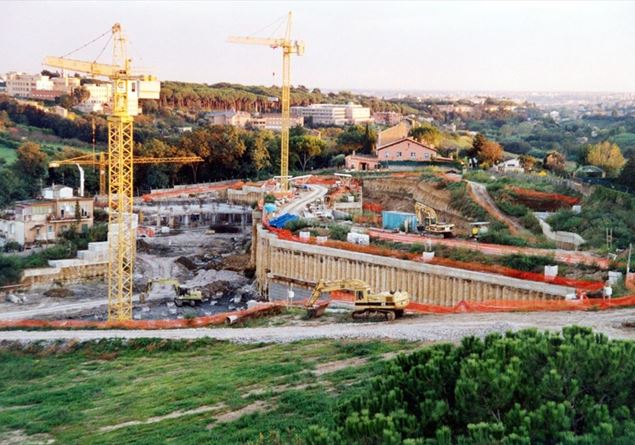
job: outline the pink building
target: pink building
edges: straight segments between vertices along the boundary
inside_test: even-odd
[[[434,148],[408,137],[406,137],[377,148],[377,157],[380,162],[408,161],[419,162],[431,161],[437,157],[437,150]]]
[[[362,171],[369,170],[373,170],[377,169],[381,167],[379,159],[373,155],[359,155],[354,153],[345,157],[345,168],[348,170]]]

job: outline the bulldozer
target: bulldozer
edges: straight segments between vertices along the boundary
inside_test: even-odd
[[[450,223],[440,222],[438,221],[436,211],[432,208],[420,202],[415,202],[415,213],[419,223],[418,230],[427,232],[433,234],[441,235],[445,238],[449,238],[454,236],[454,224]]]
[[[409,303],[409,297],[408,293],[403,291],[391,292],[372,293],[368,284],[362,280],[354,279],[338,280],[330,281],[320,280],[314,288],[310,297],[305,304],[308,318],[315,318],[321,316],[326,308],[326,305],[322,305],[316,304],[322,293],[342,290],[354,292],[354,301],[355,309],[352,315],[354,320],[379,318],[385,320],[391,321],[403,315],[405,309]]]
[[[200,290],[194,290],[180,285],[177,279],[156,279],[148,281],[145,292],[142,295],[142,301],[145,301],[145,296],[149,295],[154,285],[162,285],[171,286],[174,290],[175,294],[174,302],[176,306],[180,307],[187,304],[193,307],[205,301]]]

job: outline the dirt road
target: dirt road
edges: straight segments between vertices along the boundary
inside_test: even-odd
[[[531,240],[535,240],[535,236],[521,225],[519,222],[503,213],[498,207],[489,194],[485,185],[471,181],[466,181],[468,185],[468,190],[470,195],[478,205],[482,207],[488,213],[497,220],[508,226],[512,234],[521,236]]]
[[[269,342],[283,343],[306,339],[341,338],[380,339],[384,338],[426,341],[458,341],[463,337],[472,335],[483,336],[493,332],[503,332],[528,328],[536,328],[542,330],[561,330],[563,326],[576,325],[590,327],[612,338],[621,339],[635,339],[635,329],[622,329],[622,322],[635,320],[635,308],[597,312],[552,312],[444,315],[409,318],[389,323],[351,323],[318,325],[308,322],[304,325],[256,328],[226,328],[204,329],[162,330],[113,330],[49,331],[0,331],[0,340],[9,340],[26,342],[43,340],[47,341],[76,339],[82,341],[109,338],[145,338],[190,339],[207,337],[241,343]]]

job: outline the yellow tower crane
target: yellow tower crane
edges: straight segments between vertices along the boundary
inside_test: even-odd
[[[109,191],[108,195],[109,215],[109,256],[108,279],[108,320],[132,320],[133,267],[134,267],[136,235],[136,221],[133,212],[133,117],[137,112],[139,98],[159,99],[159,94],[156,79],[145,75],[133,75],[131,67],[131,61],[127,55],[127,40],[122,31],[121,25],[117,23],[109,30],[113,41],[113,65],[69,59],[61,57],[45,57],[44,65],[64,70],[87,73],[94,77],[107,77],[112,83],[112,102],[111,113],[108,117],[108,127]]]
[[[281,114],[282,112],[281,131],[281,168],[280,187],[283,192],[288,191],[289,179],[288,165],[289,157],[289,137],[290,115],[290,58],[291,54],[303,55],[304,51],[304,43],[301,41],[291,41],[292,12],[288,12],[285,36],[282,38],[262,38],[252,37],[230,36],[227,41],[233,43],[259,45],[269,46],[274,49],[278,48],[282,48],[283,52]]]
[[[106,183],[106,177],[108,173],[109,161],[107,153],[101,152],[94,155],[90,154],[67,159],[51,161],[48,167],[55,168],[71,165],[75,165],[79,166],[83,165],[98,166],[99,170],[100,186],[99,191],[100,195],[105,195]],[[154,157],[146,157],[134,156],[133,161],[134,165],[157,164],[185,164],[203,162],[203,158],[196,156]]]

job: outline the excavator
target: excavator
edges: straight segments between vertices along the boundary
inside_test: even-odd
[[[442,222],[438,222],[436,211],[432,208],[420,202],[415,202],[415,212],[419,224],[418,229],[433,234],[437,234],[441,235],[445,238],[449,238],[454,236],[454,224]]]
[[[409,303],[409,297],[408,293],[403,291],[391,292],[372,293],[368,284],[362,280],[355,279],[339,280],[330,281],[320,280],[314,288],[310,297],[305,304],[308,318],[315,318],[322,315],[327,305],[320,305],[316,304],[322,293],[342,290],[349,291],[353,291],[355,299],[355,310],[352,314],[353,319],[368,319],[379,318],[390,321],[402,316],[406,307]]]
[[[145,292],[141,295],[141,300],[145,302],[145,297],[150,294],[154,285],[159,285],[170,286],[174,289],[175,295],[174,302],[176,306],[180,307],[184,304],[188,304],[193,307],[204,301],[201,291],[190,289],[180,285],[178,281],[174,279],[156,279],[148,281]]]

